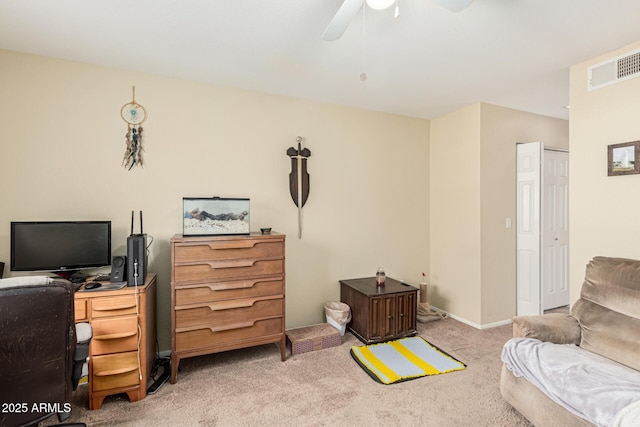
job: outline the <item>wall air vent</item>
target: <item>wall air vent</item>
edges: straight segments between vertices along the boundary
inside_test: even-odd
[[[616,83],[640,76],[640,49],[638,49],[600,63],[588,67],[588,91],[598,89]]]

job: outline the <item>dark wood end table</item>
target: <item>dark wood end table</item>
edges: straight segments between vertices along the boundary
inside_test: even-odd
[[[418,289],[409,285],[387,277],[384,286],[378,286],[375,277],[340,280],[341,292],[340,300],[351,308],[352,320],[347,326],[349,331],[366,344],[382,342],[414,335],[417,333],[416,325],[417,297]]]

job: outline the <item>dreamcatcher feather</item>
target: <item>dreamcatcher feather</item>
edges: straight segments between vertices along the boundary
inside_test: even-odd
[[[126,149],[122,164],[126,168],[130,170],[137,165],[144,166],[143,157],[143,149],[142,145],[143,139],[143,128],[140,126],[146,118],[146,110],[139,104],[135,100],[135,85],[133,88],[133,100],[122,107],[121,111],[121,115],[123,119],[128,125],[126,136]]]
[[[134,126],[129,123],[126,135],[126,142],[127,146],[123,160],[122,165],[130,170],[136,165],[144,166],[143,158],[142,154],[143,150],[142,143],[143,128],[139,126]]]

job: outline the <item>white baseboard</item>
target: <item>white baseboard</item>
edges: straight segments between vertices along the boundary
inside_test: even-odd
[[[501,320],[503,321],[494,322],[487,324],[483,324],[481,325],[463,318],[454,314],[448,313],[448,316],[455,320],[473,327],[480,330],[492,328],[505,325],[512,323],[511,319]],[[436,307],[431,308],[435,310],[443,313],[447,312]]]
[[[511,319],[506,319],[504,320],[490,323],[482,325],[481,325],[480,329],[488,329],[505,325],[509,325],[513,323]]]

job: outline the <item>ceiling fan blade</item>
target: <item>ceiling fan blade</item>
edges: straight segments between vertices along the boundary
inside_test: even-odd
[[[362,7],[364,0],[344,0],[342,4],[324,32],[321,38],[326,41],[333,41],[338,39],[342,36],[346,29],[361,7]]]
[[[471,4],[473,0],[434,0],[439,4],[444,7],[454,12],[459,12],[467,7]]]

